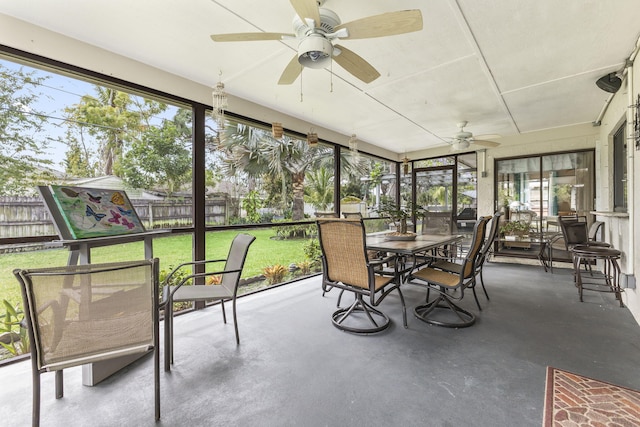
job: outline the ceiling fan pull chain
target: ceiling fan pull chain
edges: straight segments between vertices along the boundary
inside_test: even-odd
[[[330,93],[333,93],[333,72],[332,68],[333,64],[333,56],[330,62]]]
[[[302,72],[301,70],[300,77],[300,102],[303,102],[303,97],[302,80]]]

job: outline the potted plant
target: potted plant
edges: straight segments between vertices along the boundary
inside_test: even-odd
[[[407,222],[411,217],[414,212],[417,219],[424,216],[424,211],[422,208],[414,209],[412,204],[408,202],[405,207],[401,207],[394,200],[383,200],[377,211],[379,215],[390,218],[391,222],[396,225],[396,232],[388,233],[386,237],[390,238],[409,239],[415,238],[416,234],[407,230]]]
[[[530,226],[527,222],[523,221],[507,221],[500,226],[500,232],[507,238],[512,235],[514,240],[517,235],[521,237],[529,234]]]

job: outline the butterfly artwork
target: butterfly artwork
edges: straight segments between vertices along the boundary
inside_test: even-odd
[[[90,201],[94,203],[100,203],[102,198],[102,196],[95,196],[88,192],[87,193]]]
[[[120,221],[121,215],[114,211],[115,210],[110,210],[112,217],[108,219],[108,223],[109,222],[116,224],[120,224]]]
[[[86,209],[85,213],[87,217],[88,217],[92,216],[95,220],[99,222],[100,221],[107,215],[103,213],[97,213],[88,205],[86,205]]]
[[[123,215],[131,216],[133,211],[132,209],[126,210],[119,206],[118,207],[119,212]]]
[[[122,221],[122,225],[128,227],[130,229],[134,228],[135,226],[135,224],[130,222],[125,218],[123,218]]]
[[[123,190],[112,190],[106,189],[51,185],[49,188],[54,201],[57,214],[52,215],[59,229],[63,228],[72,239],[82,239],[144,232],[145,228],[131,202]]]

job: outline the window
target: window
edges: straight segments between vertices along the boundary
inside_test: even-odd
[[[515,211],[531,211],[536,219],[536,227],[545,230],[547,218],[562,215],[588,215],[593,208],[594,193],[594,151],[572,152],[526,157],[496,160],[497,181],[496,186],[496,207],[505,211],[506,216]]]
[[[626,123],[623,123],[613,136],[613,195],[614,211],[623,212],[627,212],[627,160],[627,147],[625,133]]]
[[[342,214],[356,212],[360,212],[363,217],[378,216],[377,212],[383,200],[396,200],[396,186],[395,163],[384,160],[345,148],[341,148],[341,179],[340,192],[341,202],[340,206]]]

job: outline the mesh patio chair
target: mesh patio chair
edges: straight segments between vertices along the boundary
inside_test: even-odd
[[[414,313],[417,318],[427,323],[439,326],[460,328],[473,325],[476,319],[475,315],[455,303],[463,299],[465,289],[474,287],[476,279],[475,264],[482,246],[487,221],[492,217],[479,218],[474,227],[471,247],[462,261],[460,271],[456,273],[432,267],[427,267],[410,273],[408,280],[413,283],[424,284],[427,288],[427,302],[414,308]],[[429,302],[429,294],[432,289],[439,295]],[[442,313],[455,315],[443,317]]]
[[[21,286],[27,328],[31,345],[31,354],[33,393],[32,424],[38,426],[40,419],[40,374],[46,372],[56,372],[56,398],[63,398],[63,369],[138,354],[142,356],[152,350],[154,356],[155,420],[160,420],[160,408],[158,306],[158,259],[140,261],[82,265],[13,271]]]
[[[405,300],[401,291],[397,272],[392,276],[385,276],[377,273],[376,268],[379,264],[392,262],[394,257],[390,257],[373,261],[369,260],[367,256],[365,231],[362,220],[338,219],[317,220],[319,238],[322,252],[323,272],[322,286],[325,291],[334,287],[346,292],[352,292],[355,296],[354,302],[348,307],[340,308],[332,314],[332,321],[335,327],[345,331],[361,334],[380,332],[390,326],[390,319],[386,314],[375,308],[392,292],[396,289],[401,300],[404,326],[407,327]]]
[[[220,301],[224,324],[226,322],[225,301],[231,301],[235,331],[236,343],[240,344],[236,308],[236,300],[239,281],[249,248],[256,237],[246,234],[238,234],[232,242],[227,259],[206,260],[187,262],[179,265],[168,274],[163,283],[163,299],[165,332],[165,371],[170,371],[170,364],[173,364],[173,303],[178,302],[203,301]],[[219,265],[224,262],[224,267],[220,270],[189,274],[180,277],[178,284],[172,284],[174,276],[187,267],[197,268]],[[211,276],[221,276],[221,282],[216,285],[196,285],[183,286],[187,283],[202,281]]]

